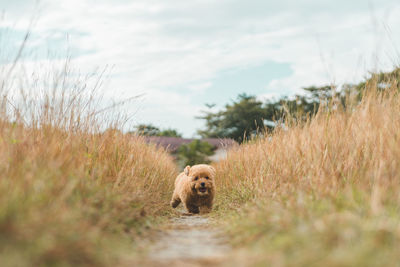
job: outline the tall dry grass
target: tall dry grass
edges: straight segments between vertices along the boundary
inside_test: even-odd
[[[244,259],[242,264],[253,265],[262,265],[267,263],[274,266],[397,266],[400,259],[400,165],[400,98],[397,79],[390,82],[385,90],[378,89],[377,83],[372,80],[367,83],[361,103],[345,110],[338,106],[333,109],[322,108],[315,118],[305,123],[289,126],[286,130],[280,129],[267,138],[244,145],[229,153],[227,160],[217,164],[219,196],[216,207],[220,214],[229,214],[228,218],[221,217],[230,230],[235,244],[240,247],[245,247],[244,252],[234,260]],[[228,212],[233,208],[237,212]]]
[[[146,145],[142,138],[124,134],[117,129],[126,118],[113,109],[105,109],[99,93],[102,77],[82,76],[72,71],[67,62],[59,68],[51,68],[46,72],[42,68],[28,75],[24,63],[17,59],[15,64],[4,66],[0,73],[1,96],[0,113],[0,266],[111,266],[117,262],[122,248],[132,248],[136,237],[156,216],[168,213],[168,198],[176,171],[172,158],[163,150]]]

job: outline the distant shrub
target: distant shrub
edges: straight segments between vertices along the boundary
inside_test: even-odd
[[[204,163],[211,163],[207,156],[210,156],[214,154],[213,150],[213,146],[207,142],[204,142],[199,140],[195,140],[190,143],[181,145],[178,149],[177,154],[177,156],[178,160],[182,166],[199,164]]]

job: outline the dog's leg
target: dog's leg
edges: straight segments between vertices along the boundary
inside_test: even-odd
[[[189,213],[198,214],[199,212],[199,207],[198,207],[194,205],[186,205],[187,209]]]
[[[171,200],[170,204],[172,208],[176,208],[181,202],[181,200],[179,196],[174,192],[173,196]]]

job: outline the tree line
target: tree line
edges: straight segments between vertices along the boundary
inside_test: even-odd
[[[291,97],[283,97],[264,102],[258,99],[254,95],[240,94],[234,102],[225,105],[220,111],[212,111],[211,109],[214,105],[210,104],[206,105],[208,109],[203,111],[203,115],[197,118],[205,120],[205,128],[198,130],[198,134],[204,138],[231,138],[240,143],[259,135],[262,135],[285,123],[289,119],[295,121],[304,121],[311,118],[317,113],[320,108],[331,109],[347,109],[349,105],[359,104],[367,84],[373,83],[373,87],[383,90],[390,86],[394,86],[399,89],[400,68],[396,68],[395,70],[390,72],[370,73],[370,77],[356,85],[346,84],[339,88],[334,85],[321,86],[319,87],[314,86],[303,88],[303,94],[297,94]]]
[[[400,85],[396,82],[400,80],[400,68],[397,68],[390,72],[370,73],[369,77],[358,84],[345,84],[339,88],[334,85],[318,86],[312,86],[303,88],[303,94],[297,94],[291,97],[285,96],[278,99],[268,100],[264,102],[253,95],[239,94],[237,99],[227,104],[218,111],[213,111],[214,104],[206,104],[207,109],[202,112],[202,116],[196,117],[205,121],[205,128],[197,131],[198,135],[202,138],[230,138],[240,143],[258,136],[262,136],[278,127],[286,123],[290,120],[296,122],[312,119],[321,108],[328,109],[346,109],[350,106],[356,105],[361,99],[365,91],[368,86],[382,90],[393,86],[400,90]],[[211,145],[200,140],[196,140],[191,143],[182,145],[178,150],[176,155],[179,163],[192,165],[201,162],[209,162],[208,157],[213,154],[213,149]],[[141,124],[137,126],[132,133],[148,136],[156,136],[183,137],[176,129],[161,129],[152,125]]]

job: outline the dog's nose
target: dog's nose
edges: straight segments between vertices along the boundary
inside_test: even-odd
[[[204,181],[203,183],[202,181],[201,186],[204,187],[205,185]]]

